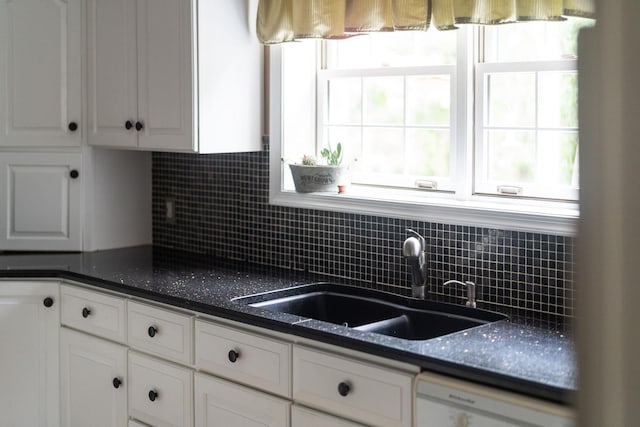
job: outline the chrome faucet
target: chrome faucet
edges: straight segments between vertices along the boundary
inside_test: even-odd
[[[412,276],[412,296],[415,298],[425,299],[427,292],[428,272],[427,253],[426,240],[414,230],[408,229],[406,230],[411,236],[404,241],[402,251],[403,255],[407,260],[411,268]]]
[[[449,280],[444,283],[443,286],[451,284],[456,284],[461,285],[465,287],[467,292],[467,300],[466,305],[467,307],[476,308],[477,305],[476,300],[476,283],[469,281],[462,282],[457,280]]]

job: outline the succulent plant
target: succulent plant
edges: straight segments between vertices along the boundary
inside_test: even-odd
[[[342,147],[341,143],[338,143],[335,150],[333,150],[330,143],[329,144],[328,148],[324,148],[321,152],[321,156],[326,160],[328,165],[337,166],[341,164],[343,158],[343,154]]]
[[[313,166],[317,165],[317,162],[315,157],[306,155],[303,155],[302,161],[302,165],[309,166]]]

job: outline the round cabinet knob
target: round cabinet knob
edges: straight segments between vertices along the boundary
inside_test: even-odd
[[[133,123],[129,120],[128,119],[125,123],[125,129],[129,130],[133,128]]]
[[[73,179],[77,179],[79,177],[79,173],[78,170],[74,169],[70,171],[69,176]]]
[[[122,382],[118,377],[114,377],[112,383],[114,388],[118,389],[121,386]]]
[[[78,124],[75,122],[70,122],[68,125],[69,132],[70,131],[75,132],[78,128]]]
[[[228,358],[231,363],[235,363],[239,357],[241,355],[235,350],[230,350],[228,354]]]
[[[148,394],[148,396],[149,400],[153,402],[157,399],[159,395],[158,394],[155,390],[150,390]]]
[[[344,397],[348,395],[350,391],[350,387],[349,383],[345,382],[341,382],[338,386],[338,391],[340,395]]]
[[[82,317],[84,318],[88,318],[91,313],[91,310],[88,308],[86,307],[82,309]]]
[[[455,422],[455,427],[468,427],[469,425],[469,419],[467,415],[463,413],[460,413],[456,415]]]
[[[52,298],[50,297],[46,297],[43,301],[44,306],[48,308],[52,306],[54,302]]]
[[[143,123],[139,121],[137,121],[135,125],[135,127],[137,131],[141,131],[144,127]]]
[[[152,338],[157,334],[158,330],[155,326],[150,326],[148,329],[148,333],[149,337],[153,337]]]

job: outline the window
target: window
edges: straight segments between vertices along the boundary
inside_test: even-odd
[[[496,225],[550,231],[571,232],[578,214],[578,175],[577,70],[576,41],[579,28],[594,21],[572,19],[562,22],[546,22],[493,26],[465,26],[456,31],[378,33],[337,41],[307,41],[276,47],[272,61],[272,143],[272,169],[271,196],[273,203],[387,214],[410,214],[424,220],[488,224],[487,218],[496,220]],[[345,160],[351,160],[352,187],[348,196],[295,195],[288,171],[280,159],[293,163],[306,154],[318,154],[323,147],[341,142],[345,150]]]

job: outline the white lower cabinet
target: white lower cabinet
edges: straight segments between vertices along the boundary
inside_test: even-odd
[[[112,427],[125,426],[128,420],[127,409],[127,347],[65,328],[62,328],[60,335],[61,341],[61,376],[63,405],[61,409],[62,425],[66,427]]]
[[[288,427],[290,420],[290,402],[225,380],[201,373],[195,373],[195,427]]]
[[[129,415],[134,418],[157,427],[193,427],[193,370],[131,351],[129,355],[129,389]]]
[[[0,288],[0,426],[15,427],[60,427],[59,406],[59,377],[58,373],[59,351],[59,318],[60,308],[57,283],[45,282],[3,281]]]
[[[357,352],[353,357],[292,343],[287,337],[209,317],[172,308],[71,284],[4,280],[0,282],[0,342],[4,348],[0,352],[0,426],[23,427],[267,427],[410,427],[412,422],[412,373],[357,359]]]
[[[292,418],[291,426],[294,427],[365,427],[364,425],[355,423],[307,408],[296,405],[293,405],[291,412],[291,420]]]

